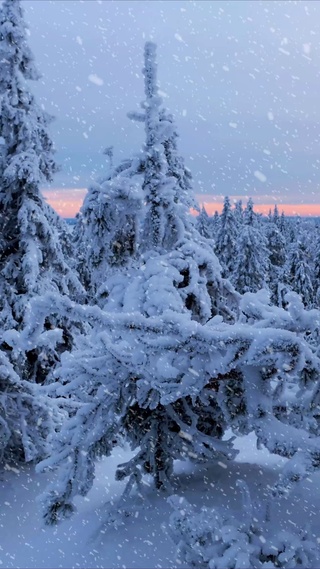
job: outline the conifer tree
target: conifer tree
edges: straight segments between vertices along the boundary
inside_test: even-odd
[[[145,79],[145,131],[146,135],[145,148],[145,167],[143,185],[143,189],[147,206],[142,243],[144,251],[153,250],[157,251],[170,250],[183,237],[185,228],[179,214],[179,204],[176,198],[178,190],[177,181],[171,174],[165,152],[164,142],[171,138],[173,133],[172,124],[163,114],[161,107],[162,101],[158,92],[156,69],[156,49],[154,43],[148,42],[145,47],[145,66],[143,71]]]
[[[231,209],[230,199],[227,195],[224,200],[224,204],[222,213],[220,217],[220,222],[219,229],[216,236],[215,243],[215,252],[223,268],[223,276],[230,279],[233,274],[236,255],[237,229],[237,224]]]
[[[285,234],[286,228],[286,218],[284,212],[285,211],[282,211],[279,222],[279,228],[282,234]]]
[[[50,206],[45,203],[40,191],[40,184],[46,181],[51,181],[56,168],[53,155],[53,146],[47,130],[50,118],[37,104],[29,89],[26,80],[38,78],[32,55],[27,45],[26,33],[20,0],[4,0],[1,10],[0,33],[0,53],[2,62],[0,80],[0,135],[3,142],[0,169],[0,234],[1,324],[3,328],[21,326],[25,305],[32,296],[51,290],[77,298],[81,297],[82,291],[80,283],[65,261],[56,228],[50,223],[53,216],[49,217]]]
[[[86,377],[73,367],[74,355],[70,360],[65,356],[61,370],[56,373],[63,377],[69,394],[73,393],[75,376],[81,377],[83,412],[91,408],[90,425],[94,420],[99,426],[95,436],[96,443],[89,452],[88,458],[91,466],[97,453],[103,448],[107,455],[111,446],[101,441],[112,441],[115,425],[138,453],[129,463],[120,467],[117,475],[136,482],[139,471],[152,474],[159,488],[169,483],[174,458],[184,453],[185,441],[177,434],[190,420],[194,425],[193,437],[201,456],[217,455],[216,442],[211,446],[210,436],[219,439],[222,435],[221,421],[214,418],[216,413],[222,418],[214,403],[212,409],[205,398],[184,399],[171,406],[161,401],[153,389],[137,393],[134,367],[124,365],[123,348],[127,341],[127,329],[117,325],[133,313],[138,320],[142,317],[143,325],[137,339],[137,365],[143,350],[153,360],[154,325],[163,322],[165,340],[167,327],[172,319],[188,323],[194,321],[205,322],[216,316],[219,321],[234,317],[228,303],[236,305],[238,298],[230,284],[221,278],[219,264],[210,246],[194,227],[185,195],[179,203],[181,187],[169,162],[166,142],[172,135],[172,122],[164,119],[157,92],[155,54],[155,45],[147,43],[145,51],[145,86],[146,94],[145,115],[146,143],[142,186],[147,197],[146,215],[142,242],[143,250],[138,266],[128,280],[121,274],[123,298],[119,299],[119,279],[113,280],[115,288],[109,288],[109,296],[104,307],[105,314],[113,312],[112,320],[115,324],[115,336],[106,340],[105,348],[94,332],[87,340],[86,358],[94,367],[98,348],[103,364],[90,388]],[[169,378],[174,370],[169,362],[164,361],[163,373],[160,365],[155,375],[155,381],[164,382],[163,374],[168,368]],[[55,518],[57,505],[56,494],[48,494],[49,519]],[[120,348],[120,359],[109,354],[109,340]],[[75,449],[70,462],[70,476],[80,455]],[[54,451],[59,453],[60,444],[67,440],[69,423]],[[64,492],[62,511],[68,509],[69,497]],[[116,390],[110,385],[109,370],[118,383]],[[101,381],[109,384],[103,393],[98,385]],[[84,426],[81,411],[77,418],[81,430]],[[105,415],[102,424],[98,417],[103,406]],[[108,422],[115,414],[119,416],[119,422]],[[70,490],[74,491],[79,482],[75,481]],[[110,392],[115,392],[112,401],[108,398]],[[223,454],[225,445],[219,445]],[[114,376],[114,364],[118,368]]]
[[[212,232],[213,234],[211,220],[203,204],[202,206],[199,214],[197,217],[196,221],[196,225],[197,229],[201,235],[207,239],[212,239],[213,237]]]
[[[258,225],[257,216],[253,208],[253,203],[250,198],[244,213],[244,222],[239,235],[237,243],[237,254],[234,272],[234,276],[232,281],[237,291],[242,294],[246,292],[257,292],[259,289],[268,287],[269,273],[269,253],[266,240]]]
[[[2,466],[7,462],[17,464],[23,461],[27,462],[44,458],[48,453],[47,439],[58,426],[58,417],[62,418],[56,412],[54,404],[38,386],[20,378],[17,374],[12,364],[4,350],[0,350],[0,394],[1,399],[0,410],[0,462]]]
[[[190,208],[192,208],[196,211],[200,211],[199,206],[194,195],[192,173],[185,165],[183,157],[179,154],[178,147],[179,136],[176,124],[173,115],[167,110],[162,108],[160,112],[159,120],[165,123],[168,122],[171,127],[167,130],[168,134],[164,136],[163,143],[164,151],[168,167],[168,176],[175,178],[176,182],[177,192],[176,190],[175,200],[178,206],[183,209],[182,215],[189,213]],[[187,216],[190,223],[191,221],[190,216]]]
[[[220,226],[220,217],[218,211],[216,210],[212,218],[212,228],[213,236],[216,236]]]
[[[276,204],[275,203],[272,219],[273,223],[278,227],[280,223],[280,220],[278,208]]]
[[[224,314],[226,282],[220,277],[218,265],[203,239],[176,206],[177,189],[168,173],[163,141],[168,137],[167,125],[156,118],[161,116],[156,96],[155,46],[147,44],[145,52],[146,110],[146,131],[154,131],[154,150],[148,133],[145,190],[149,198],[145,231],[149,248],[141,255],[136,273],[126,288],[116,310],[74,306],[65,299],[58,306],[62,314],[73,311],[75,319],[81,313],[95,328],[72,354],[64,353],[61,368],[55,372],[65,380],[57,392],[65,402],[74,397],[78,408],[54,439],[51,454],[38,468],[42,469],[58,467],[58,476],[43,497],[45,519],[50,524],[73,512],[75,495],[86,495],[93,482],[96,456],[109,454],[120,433],[136,453],[126,464],[118,465],[117,478],[129,478],[122,506],[133,486],[139,485],[144,474],[152,474],[157,488],[169,487],[174,460],[188,458],[197,462],[232,459],[236,454],[231,440],[222,440],[227,428],[240,435],[255,431],[259,441],[272,452],[289,458],[278,488],[279,492],[319,467],[319,441],[290,426],[288,438],[287,417],[280,409],[279,392],[286,394],[287,382],[315,374],[320,364],[300,334],[310,327],[313,319],[303,309],[297,320],[297,305],[295,297],[288,298],[287,310],[271,306],[266,291],[246,295],[241,299],[240,321],[234,325],[223,321]],[[248,233],[261,241],[251,203],[246,216]],[[40,330],[48,305],[55,311],[55,301],[49,296],[35,319]],[[37,335],[36,326],[31,326],[25,342],[32,342]],[[208,280],[209,268],[212,273],[211,289]],[[176,222],[170,227],[166,226],[176,215]],[[274,382],[282,388],[275,391]]]
[[[293,243],[290,250],[287,265],[284,272],[284,281],[290,288],[300,295],[306,307],[310,308],[313,306],[314,296],[314,289],[311,274],[311,261],[310,256],[306,247],[302,241],[298,241],[297,243]]]
[[[159,96],[157,82],[157,69],[154,44],[148,42],[145,47],[145,66],[143,71],[145,79],[145,100],[142,104],[143,113],[129,113],[130,118],[144,123],[146,136],[144,151],[141,158],[143,174],[142,188],[145,196],[146,206],[140,249],[144,254],[145,263],[154,256],[158,261],[150,261],[155,269],[156,264],[164,262],[174,267],[177,277],[173,279],[173,285],[182,297],[185,309],[196,319],[204,321],[217,314],[221,314],[227,318],[232,318],[232,309],[228,308],[227,297],[234,309],[236,302],[229,284],[221,276],[217,258],[213,255],[211,245],[207,240],[202,238],[196,228],[189,210],[195,201],[191,184],[191,176],[177,150],[178,133],[172,115],[162,107],[162,101]],[[165,260],[160,259],[158,255],[166,255]]]
[[[78,220],[76,238],[76,248],[79,254],[78,270],[83,283],[89,294],[91,302],[103,302],[103,297],[107,290],[106,284],[107,280],[115,270],[122,269],[136,257],[139,235],[139,219],[142,207],[142,196],[140,184],[129,178],[126,171],[99,183],[93,184],[86,195]],[[98,301],[97,293],[100,288],[102,295]]]
[[[53,147],[48,131],[51,117],[38,106],[26,82],[39,78],[27,40],[26,27],[20,0],[4,0],[0,9],[0,135],[1,145],[0,168],[0,326],[1,330],[0,357],[1,402],[0,419],[2,433],[0,451],[2,459],[9,455],[14,460],[32,460],[45,455],[45,439],[48,434],[53,407],[38,386],[26,382],[43,383],[52,372],[63,350],[71,348],[73,334],[66,324],[62,326],[58,312],[45,319],[40,343],[32,346],[27,343],[22,351],[18,340],[23,331],[30,301],[49,291],[58,295],[67,295],[74,299],[83,298],[83,290],[75,273],[67,264],[59,238],[62,226],[57,215],[45,201],[40,192],[40,184],[51,181],[56,169]]]
[[[318,309],[320,306],[320,238],[319,231],[317,231],[317,235],[315,241],[314,255],[313,272],[313,278],[314,298],[315,305]]]
[[[306,392],[305,377],[312,384],[320,368],[320,362],[301,336],[320,322],[320,313],[314,310],[308,313],[299,304],[299,296],[292,293],[287,299],[287,310],[271,306],[265,290],[256,294],[248,293],[241,301],[241,322],[234,325],[221,323],[221,319],[203,325],[186,318],[179,313],[167,309],[148,318],[136,312],[116,315],[81,306],[83,317],[96,323],[96,333],[92,334],[83,349],[64,355],[61,373],[65,384],[59,388],[59,395],[68,402],[70,396],[76,399],[78,410],[54,439],[50,457],[40,465],[40,469],[59,467],[58,476],[43,497],[46,522],[55,523],[74,511],[73,498],[77,495],[86,495],[93,483],[95,458],[101,454],[108,456],[120,432],[130,442],[135,454],[132,459],[118,467],[117,478],[130,478],[120,509],[128,513],[128,494],[136,484],[139,488],[144,473],[152,474],[158,488],[169,486],[174,460],[188,458],[197,462],[232,459],[235,455],[231,440],[220,440],[227,427],[240,435],[255,431],[259,441],[271,452],[289,458],[277,485],[271,491],[274,500],[293,484],[319,468],[320,440],[309,434],[307,428],[288,424],[290,416],[281,401],[286,401],[288,382],[296,381],[300,386],[299,398],[305,400],[304,414],[310,417],[314,411],[308,401],[310,390]],[[62,312],[70,310],[71,304],[65,301],[58,306]],[[33,326],[29,340],[37,332]],[[37,320],[40,326],[42,317],[38,313]],[[46,302],[52,306],[50,296]]]
[[[275,304],[279,304],[279,294],[283,287],[283,272],[286,259],[286,245],[284,237],[281,232],[278,225],[273,222],[273,216],[271,219],[265,226],[265,234],[267,242],[267,246],[269,253],[269,258],[270,262],[269,267],[269,287],[272,294],[272,300]]]
[[[237,200],[234,210],[234,217],[236,221],[238,228],[243,224],[243,207],[242,200]]]

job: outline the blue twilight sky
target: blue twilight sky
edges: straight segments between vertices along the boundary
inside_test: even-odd
[[[150,39],[158,43],[159,81],[165,103],[175,115],[181,137],[180,148],[194,176],[196,193],[200,194],[240,196],[252,195],[257,203],[320,203],[320,76],[320,4],[317,0],[301,1],[224,1],[28,0],[22,1],[30,31],[30,43],[43,78],[32,86],[37,98],[56,118],[52,132],[62,170],[56,177],[52,187],[83,188],[106,168],[106,158],[100,153],[105,146],[114,145],[116,161],[139,150],[143,139],[143,125],[132,123],[126,116],[127,111],[138,109],[143,96],[142,58],[144,42]]]

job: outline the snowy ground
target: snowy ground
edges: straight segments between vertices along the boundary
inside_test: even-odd
[[[175,560],[175,548],[160,526],[168,520],[171,509],[167,504],[165,498],[146,486],[148,498],[145,508],[134,516],[127,518],[124,527],[108,528],[103,524],[106,508],[104,504],[119,497],[124,483],[114,481],[114,472],[117,464],[127,459],[128,454],[120,448],[114,456],[99,462],[95,484],[88,497],[77,501],[78,511],[72,518],[55,527],[44,527],[36,500],[46,483],[47,477],[34,473],[33,468],[25,467],[18,470],[7,470],[1,477],[0,565],[9,568],[51,568],[56,567],[69,568],[73,567],[92,568],[129,568],[184,567]],[[264,492],[268,485],[273,484],[284,461],[271,455],[265,450],[256,451],[254,436],[249,436],[238,440],[239,455],[236,462],[226,465],[196,468],[192,465],[177,463],[176,468],[177,475],[173,481],[175,492],[185,496],[191,503],[199,505],[219,505],[239,511],[241,507],[240,495],[235,483],[239,477],[247,482],[253,497],[263,504]],[[320,473],[309,478],[286,499],[273,506],[272,522],[280,527],[294,530],[309,525],[314,539],[320,543]]]

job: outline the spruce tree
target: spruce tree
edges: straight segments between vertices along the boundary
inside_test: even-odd
[[[142,242],[142,246],[145,251],[153,250],[161,252],[165,250],[170,250],[184,235],[184,226],[179,214],[180,205],[176,198],[178,190],[177,180],[170,172],[164,144],[173,134],[172,123],[163,115],[161,107],[162,100],[158,92],[156,58],[156,46],[149,41],[145,47],[145,66],[143,70],[145,81],[145,131],[146,135],[145,146],[145,167],[143,183],[143,189],[147,206]]]
[[[195,201],[189,172],[186,168],[177,148],[178,134],[172,115],[162,107],[162,101],[158,94],[157,77],[156,50],[154,44],[148,42],[145,47],[145,66],[143,70],[145,81],[145,100],[142,104],[143,113],[130,113],[130,118],[144,123],[146,140],[141,159],[143,174],[142,188],[145,196],[146,207],[140,249],[144,262],[154,265],[163,261],[159,256],[166,255],[164,262],[174,267],[178,277],[173,278],[173,286],[183,299],[184,308],[197,320],[204,321],[215,315],[220,314],[232,320],[232,303],[235,310],[237,302],[228,282],[221,278],[221,272],[217,259],[213,253],[211,244],[198,233],[189,210]],[[231,303],[229,308],[227,298]],[[158,260],[151,261],[152,257]]]
[[[212,226],[211,220],[204,206],[202,206],[199,214],[197,217],[196,221],[196,225],[197,229],[201,235],[207,239],[213,239],[213,235]]]
[[[290,288],[300,295],[306,307],[312,308],[314,300],[314,290],[311,273],[311,261],[309,253],[306,246],[301,240],[296,243],[293,243],[290,250],[287,264],[284,273],[284,281]]]
[[[276,204],[275,204],[273,213],[272,218],[273,223],[278,227],[279,227],[280,222],[280,218],[278,208]]]
[[[158,489],[169,486],[175,459],[189,459],[198,462],[232,459],[236,453],[231,440],[224,440],[223,436],[230,427],[235,434],[256,433],[258,440],[272,452],[290,458],[278,488],[278,493],[319,466],[319,441],[286,424],[287,416],[280,409],[280,395],[286,394],[287,382],[317,373],[319,362],[301,336],[314,320],[303,309],[298,319],[296,297],[289,297],[286,310],[271,306],[266,291],[245,295],[240,302],[240,321],[232,325],[225,314],[226,289],[232,299],[233,290],[221,277],[218,263],[202,238],[177,206],[178,189],[168,171],[164,148],[170,125],[160,121],[161,111],[156,95],[155,46],[147,44],[145,51],[145,76],[147,99],[145,119],[147,142],[143,187],[147,194],[147,221],[144,231],[148,246],[141,254],[136,272],[126,287],[116,310],[103,311],[96,307],[78,307],[65,300],[58,305],[62,314],[72,311],[76,319],[79,313],[95,327],[92,333],[83,339],[81,347],[63,355],[61,368],[55,372],[65,381],[58,391],[62,401],[74,400],[77,409],[54,439],[50,457],[40,465],[39,469],[58,467],[58,476],[43,497],[45,519],[50,524],[73,512],[75,495],[86,495],[93,483],[96,456],[109,455],[120,434],[135,453],[128,462],[118,466],[117,478],[129,480],[122,504],[123,509],[128,508],[128,493],[136,486],[141,487],[143,475],[151,474]],[[260,236],[251,206],[246,217],[250,235]],[[48,297],[42,310],[45,315],[48,305],[55,311],[55,301]],[[37,334],[36,326],[31,327],[27,342]],[[37,325],[41,330],[43,315],[37,314]],[[151,131],[155,146],[151,145]]]
[[[58,297],[67,295],[76,300],[83,298],[84,292],[75,272],[67,264],[59,237],[59,233],[66,237],[62,221],[40,194],[40,186],[45,182],[50,182],[57,168],[54,159],[54,149],[48,131],[51,118],[36,102],[29,88],[28,81],[40,79],[27,43],[27,35],[20,0],[4,0],[0,9],[0,135],[1,145],[0,168],[0,291],[1,363],[0,367],[1,397],[0,422],[4,432],[1,442],[0,454],[3,460],[9,456],[14,460],[30,460],[37,459],[45,454],[45,439],[50,431],[50,416],[54,416],[54,408],[39,386],[30,383],[42,383],[50,377],[62,351],[70,349],[73,342],[73,333],[68,324],[68,319],[62,322],[58,310],[43,321],[41,340],[36,344],[26,343],[22,349],[21,341],[31,301],[50,291]]]
[[[236,255],[237,229],[237,224],[231,208],[230,200],[227,195],[224,200],[224,204],[222,213],[220,217],[220,222],[219,229],[216,236],[215,243],[215,252],[223,268],[223,276],[227,278],[231,278],[233,274]]]
[[[254,211],[253,207],[253,203],[250,198],[244,213],[244,222],[239,235],[237,243],[237,253],[234,272],[234,276],[232,281],[237,291],[242,294],[246,292],[256,292],[262,288],[268,288],[269,272],[269,252],[267,248],[267,243],[262,231],[259,229],[258,217]]]
[[[265,230],[264,232],[266,237],[270,263],[269,266],[269,286],[272,296],[272,300],[275,304],[279,304],[279,293],[281,298],[281,294],[280,292],[283,288],[283,274],[286,257],[286,245],[284,237],[281,232],[278,225],[273,222],[273,217],[265,225]],[[280,304],[281,306],[281,299]]]
[[[0,258],[1,308],[0,315],[2,328],[21,327],[25,306],[31,297],[51,290],[77,298],[82,295],[82,288],[77,278],[65,261],[56,227],[50,223],[54,215],[48,215],[51,207],[45,203],[40,191],[40,185],[46,181],[51,181],[56,168],[52,142],[48,133],[49,116],[37,104],[27,85],[27,80],[35,80],[39,77],[35,68],[32,55],[27,45],[26,32],[20,0],[5,0],[1,8],[0,19],[0,52],[1,58],[0,93],[0,136],[2,141],[0,171]]]
[[[235,205],[234,212],[234,217],[236,221],[238,228],[243,224],[243,207],[242,200],[238,200]]]
[[[171,163],[167,143],[173,136],[172,120],[166,120],[161,105],[156,80],[155,46],[147,42],[145,50],[145,87],[146,97],[144,122],[146,133],[142,187],[146,197],[146,209],[139,265],[128,280],[123,272],[119,273],[122,285],[116,277],[104,307],[104,315],[113,312],[111,337],[105,336],[106,345],[98,339],[96,330],[87,340],[86,358],[94,368],[98,349],[102,364],[93,383],[88,382],[88,376],[73,367],[72,361],[81,363],[75,351],[70,360],[65,354],[62,366],[57,375],[63,377],[69,394],[73,393],[75,375],[82,382],[81,396],[84,406],[76,420],[81,430],[85,425],[81,418],[90,408],[91,420],[97,423],[95,442],[87,455],[92,469],[95,455],[103,449],[107,455],[116,430],[120,430],[137,455],[126,465],[119,466],[118,477],[129,477],[130,484],[139,479],[139,472],[152,474],[158,488],[169,485],[174,459],[184,454],[185,442],[179,433],[191,421],[194,426],[193,435],[199,454],[204,457],[217,454],[216,441],[223,435],[222,418],[215,404],[199,397],[191,398],[186,391],[172,406],[160,401],[157,390],[144,390],[134,368],[125,366],[123,346],[127,344],[130,361],[131,349],[127,343],[127,326],[123,329],[121,323],[131,314],[135,314],[134,321],[142,318],[142,329],[132,340],[137,349],[137,366],[144,350],[151,363],[156,348],[156,358],[160,355],[154,341],[159,332],[165,340],[168,331],[170,337],[170,323],[181,319],[187,326],[194,320],[204,323],[216,316],[219,322],[225,318],[229,320],[234,316],[228,302],[236,306],[238,298],[230,284],[221,278],[219,264],[209,244],[196,230],[188,205],[190,199],[182,192],[180,176],[175,175],[178,166]],[[174,370],[169,360],[158,366],[155,376],[156,383],[168,382]],[[48,519],[54,520],[60,513],[55,492],[47,494]],[[66,513],[71,495],[79,490],[77,474],[75,480],[61,498],[61,512]],[[66,425],[62,439],[57,439],[54,453],[56,458],[63,443],[70,435],[71,423]],[[73,449],[68,476],[72,476],[79,452]],[[109,352],[109,341],[120,348],[119,356],[113,357]],[[229,446],[221,442],[218,446],[222,453],[229,453]],[[111,385],[109,371],[117,382],[118,388]],[[87,444],[87,437],[84,433],[79,445]],[[164,327],[163,333],[157,328],[160,321]],[[178,161],[180,173],[185,168]],[[119,285],[123,296],[119,299]],[[98,418],[103,407],[103,417]],[[179,333],[183,336],[183,325]],[[212,434],[214,443],[209,442]],[[89,488],[86,481],[83,488]],[[111,419],[118,415],[116,422]],[[136,325],[132,329],[135,336]]]
[[[115,271],[124,269],[127,264],[136,258],[140,228],[139,222],[142,206],[142,194],[140,184],[129,178],[126,170],[120,174],[92,185],[89,189],[80,212],[76,229],[75,244],[78,255],[78,268],[81,279],[88,292],[91,302],[103,303],[103,298],[107,291],[107,280]]]
[[[287,223],[286,218],[284,212],[285,211],[282,211],[279,222],[279,228],[282,234],[284,235],[286,231],[286,227]]]
[[[314,259],[313,268],[314,266],[313,274],[313,278],[314,298],[315,306],[319,308],[320,306],[320,237],[319,230],[317,230],[316,235],[315,242],[314,255]]]
[[[61,400],[69,401],[70,396],[76,402],[77,410],[54,439],[50,457],[40,465],[39,469],[58,467],[58,476],[43,496],[45,520],[53,524],[74,511],[73,499],[77,495],[86,495],[93,483],[96,456],[109,455],[120,433],[130,443],[135,455],[125,464],[119,465],[117,475],[119,479],[130,477],[119,510],[135,515],[136,504],[127,497],[136,484],[143,493],[142,477],[151,473],[158,488],[170,486],[174,459],[188,459],[197,462],[232,459],[235,455],[231,440],[220,440],[227,428],[239,435],[255,432],[259,442],[271,452],[289,458],[277,484],[270,492],[272,499],[276,499],[295,483],[319,468],[320,441],[305,425],[290,424],[291,417],[286,404],[289,384],[300,385],[299,397],[291,396],[290,405],[302,399],[304,414],[311,420],[316,411],[310,403],[310,387],[317,377],[320,362],[302,337],[320,321],[320,311],[306,312],[294,292],[287,299],[287,310],[271,306],[265,290],[256,294],[246,293],[241,302],[241,323],[230,325],[217,320],[203,325],[167,308],[151,317],[134,312],[115,315],[97,310],[93,307],[82,307],[82,315],[95,323],[96,331],[87,340],[82,349],[64,355],[60,372],[65,384],[58,389]],[[68,312],[72,305],[65,301],[59,308]],[[310,382],[306,390],[305,378]],[[46,300],[52,306],[52,298]]]
[[[219,214],[217,210],[216,209],[212,218],[212,230],[214,238],[215,240],[215,237],[219,229],[220,225],[220,218]]]

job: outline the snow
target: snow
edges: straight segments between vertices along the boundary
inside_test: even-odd
[[[94,84],[98,86],[102,86],[104,83],[103,79],[96,74],[90,74],[88,77],[89,81]]]
[[[261,171],[258,170],[254,172],[254,175],[259,181],[264,182],[268,179],[267,178],[266,175],[261,172]]]
[[[0,76],[0,133],[3,140],[0,159],[1,252],[0,448],[3,522],[0,526],[1,564],[10,567],[173,567],[185,563],[210,569],[280,567],[288,569],[320,560],[319,541],[320,427],[319,415],[320,329],[320,232],[315,223],[307,227],[299,220],[291,224],[275,209],[264,222],[254,210],[251,197],[244,211],[240,200],[232,210],[230,198],[226,195],[222,215],[210,220],[203,208],[195,224],[189,210],[194,206],[192,177],[178,151],[178,135],[173,116],[164,106],[157,76],[156,44],[145,43],[143,76],[145,97],[140,110],[128,114],[130,119],[144,125],[145,141],[140,152],[114,166],[112,145],[103,150],[108,160],[108,172],[90,187],[72,235],[40,195],[40,183],[56,172],[52,143],[47,130],[50,117],[38,107],[26,81],[39,79],[27,41],[20,0],[4,0],[0,10],[2,69]],[[104,81],[93,72],[87,79],[99,88]],[[261,182],[267,182],[267,176],[259,169],[252,173]],[[249,160],[258,168],[265,169],[254,157]],[[187,43],[175,33],[181,49]],[[207,121],[197,108],[197,117]]]
[[[161,495],[145,484],[146,497],[143,508],[125,519],[125,523],[116,529],[104,523],[108,503],[116,503],[124,487],[124,482],[115,481],[114,476],[117,464],[129,459],[132,453],[117,447],[110,458],[101,460],[98,464],[94,485],[87,497],[76,499],[77,511],[74,516],[55,527],[44,526],[37,503],[37,497],[45,487],[50,475],[36,474],[30,465],[12,469],[9,464],[1,476],[0,509],[2,513],[0,520],[0,562],[3,567],[19,569],[26,568],[40,569],[81,567],[92,568],[105,567],[117,569],[136,567],[151,569],[158,567],[177,567],[175,547],[166,533],[160,530],[161,524],[167,524],[172,510],[166,499],[166,495]],[[263,507],[263,498],[276,480],[282,467],[286,460],[272,455],[265,449],[257,450],[255,436],[251,434],[237,440],[235,446],[241,451],[234,462],[199,466],[189,463],[176,462],[173,484],[177,493],[196,506],[221,507],[230,512],[235,511],[241,516],[241,492],[236,483],[237,479],[244,480],[249,487],[253,498],[258,500],[261,514]],[[320,522],[318,514],[320,506],[320,473],[308,478],[287,497],[277,500],[272,507],[274,529],[279,531],[285,528],[290,531],[309,526],[314,540],[320,539]],[[183,568],[188,565],[178,564]]]

